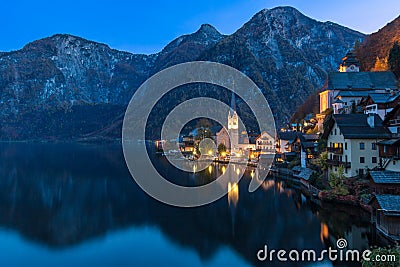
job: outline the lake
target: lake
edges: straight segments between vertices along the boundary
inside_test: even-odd
[[[368,214],[358,209],[326,204],[321,208],[304,197],[296,185],[280,177],[270,177],[252,194],[247,189],[253,174],[252,169],[248,169],[236,188],[228,195],[211,204],[195,208],[178,208],[161,203],[148,196],[139,188],[131,177],[124,161],[121,144],[90,144],[68,143],[56,144],[26,143],[0,143],[0,266],[176,266],[333,266],[330,262],[315,263],[271,262],[258,260],[255,254],[266,245],[272,249],[313,249],[320,251],[336,243],[337,238],[345,238],[352,249],[365,249],[377,242],[371,233]],[[179,172],[166,161],[165,157],[154,153],[150,156],[160,172],[181,184],[193,184],[206,183],[225,170],[226,166],[215,164],[201,172],[191,174]]]

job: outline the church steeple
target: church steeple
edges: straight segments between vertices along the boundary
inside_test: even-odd
[[[238,122],[239,124],[239,118],[236,111],[236,107],[235,94],[233,90],[232,91],[231,101],[230,110],[228,116],[228,133],[230,137],[231,148],[234,152],[235,151],[239,149],[239,137],[238,130],[239,132],[239,127]],[[234,88],[234,80],[232,83],[232,88]]]
[[[231,117],[235,112],[236,114],[236,106],[235,95],[233,91],[232,92],[230,107],[230,113]]]
[[[228,116],[228,129],[231,129],[238,130],[238,116],[236,110],[235,95],[233,91],[232,93],[230,109]]]

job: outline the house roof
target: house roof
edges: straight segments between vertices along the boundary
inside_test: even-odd
[[[388,71],[384,72],[333,72],[329,74],[328,81],[328,90],[349,89],[361,90],[364,89],[394,89],[398,88],[397,84],[398,84],[397,80],[393,72]]]
[[[387,113],[383,122],[384,124],[388,124],[390,120],[395,119],[396,119],[399,114],[400,104],[397,104],[391,111]]]
[[[386,171],[370,171],[369,174],[373,181],[378,184],[400,184],[400,172]]]
[[[389,215],[391,213],[400,213],[400,195],[391,195],[381,194],[383,195],[378,194],[374,196],[379,204],[379,205],[384,211],[386,215]]]
[[[336,98],[333,103],[336,104],[342,104],[345,102],[340,99],[341,98]]]
[[[299,172],[302,170],[302,167],[300,166],[295,166],[291,169],[294,171]]]
[[[317,134],[306,134],[298,133],[297,137],[295,139],[296,142],[298,138],[300,140],[300,144],[304,149],[311,148],[315,148],[316,146],[316,142],[319,138],[319,135]]]
[[[400,97],[400,94],[384,93],[370,93],[369,96],[375,104],[383,104],[390,103],[394,101],[399,97]]]
[[[400,143],[400,138],[397,138],[393,139],[383,140],[376,143],[379,145],[388,145],[390,146],[395,145],[399,145]]]
[[[319,136],[318,134],[304,134],[300,132],[299,132],[294,140],[295,141],[297,141],[298,138],[301,142],[311,141],[315,141],[318,140]]]
[[[323,136],[324,139],[327,139],[335,123],[337,124],[341,132],[346,139],[365,139],[390,138],[390,132],[387,128],[382,125],[382,119],[377,114],[371,115],[374,116],[374,128],[370,127],[367,121],[368,114],[332,114],[327,120],[324,131]]]
[[[268,139],[273,139],[272,135],[271,135],[267,132],[263,131],[265,132],[263,132],[255,137],[256,141],[257,140],[263,137],[263,135],[266,135]]]
[[[296,174],[294,174],[294,176],[305,180],[308,181],[310,179],[311,175],[313,172],[313,170],[306,168],[301,168],[300,173]]]
[[[311,113],[307,114],[304,118],[305,121],[308,121],[315,117],[315,114]]]
[[[318,145],[314,142],[306,141],[308,142],[303,142],[302,141],[301,146],[306,149],[309,148],[314,148]]]
[[[305,140],[310,141],[314,141],[319,139],[319,135],[317,134],[305,134],[301,135],[303,136]]]
[[[298,133],[298,132],[287,131],[285,132],[278,132],[278,138],[282,140],[287,140],[292,141],[297,137]]]
[[[340,97],[369,97],[367,96],[371,94],[376,92],[374,91],[376,90],[368,90],[362,91],[358,90],[351,90],[345,89],[347,90],[342,90],[334,97],[337,99]]]

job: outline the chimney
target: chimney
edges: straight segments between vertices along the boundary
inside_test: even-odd
[[[368,125],[372,128],[374,128],[375,124],[374,126],[374,114],[370,113],[369,115],[368,113],[367,121]]]

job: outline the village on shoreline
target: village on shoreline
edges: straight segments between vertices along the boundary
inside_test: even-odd
[[[361,207],[371,214],[371,222],[380,234],[393,243],[400,241],[400,82],[394,73],[390,71],[368,72],[360,71],[360,64],[351,50],[343,59],[337,72],[329,73],[326,84],[319,92],[319,114],[307,114],[303,119],[294,123],[288,123],[286,127],[276,132],[276,136],[266,132],[255,135],[239,130],[238,115],[236,111],[235,97],[232,93],[231,106],[228,116],[227,128],[220,126],[211,126],[206,119],[201,119],[197,128],[187,135],[182,136],[176,145],[167,150],[168,140],[156,140],[156,150],[172,154],[178,153],[189,160],[198,160],[199,158],[224,164],[229,162],[256,167],[261,157],[274,157],[271,172],[283,176],[289,177],[300,183],[303,193],[313,199]],[[217,147],[205,144],[198,145],[207,138],[213,140]]]

